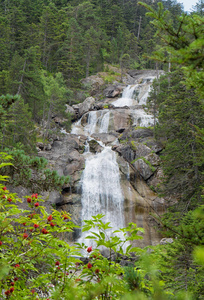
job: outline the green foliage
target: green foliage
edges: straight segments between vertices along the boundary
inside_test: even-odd
[[[6,147],[20,147],[18,148],[24,147],[25,151],[32,153],[36,152],[35,142],[36,144],[36,135],[34,125],[31,119],[31,114],[29,111],[28,105],[24,104],[23,99],[19,96],[10,96],[10,101],[15,101],[13,104],[12,103],[4,114],[4,121],[2,125],[2,134],[1,141],[2,149]],[[8,100],[8,94],[7,97]],[[2,98],[3,100],[3,95]]]
[[[161,78],[157,84],[155,84],[154,89],[150,95],[149,102],[152,105],[156,105],[158,122],[156,128],[156,137],[164,143],[165,147],[162,157],[163,168],[165,176],[164,183],[164,192],[172,195],[178,193],[179,193],[184,205],[188,205],[189,208],[194,206],[201,201],[200,196],[201,192],[200,183],[202,181],[203,149],[204,151],[202,139],[195,138],[198,136],[196,128],[202,128],[204,124],[203,113],[203,106],[202,102],[197,96],[194,89],[187,89],[184,83],[184,78],[182,72],[179,70],[171,73]],[[169,94],[165,94],[167,90]],[[190,202],[193,206],[189,206]]]
[[[137,233],[144,230],[131,223],[126,227],[114,232],[112,236],[108,239],[108,232],[111,224],[102,222],[103,215],[98,215],[86,221],[82,231],[89,231],[87,238],[88,244],[92,238],[96,243],[96,247],[87,246],[83,243],[72,247],[65,241],[67,233],[71,232],[76,227],[70,220],[68,212],[59,212],[52,208],[52,213],[47,213],[43,205],[43,201],[37,193],[24,197],[24,210],[18,206],[22,201],[16,194],[10,193],[6,186],[0,184],[0,254],[1,258],[0,271],[0,285],[2,296],[11,299],[32,299],[36,297],[41,300],[50,298],[55,299],[118,299],[153,299],[157,300],[166,299],[191,299],[190,294],[182,293],[171,294],[168,284],[172,281],[163,282],[165,273],[170,268],[162,265],[163,257],[171,258],[169,248],[162,249],[157,247],[151,254],[146,254],[144,250],[127,245],[124,249],[125,243],[140,238]],[[119,262],[124,257],[131,259],[133,252],[141,255],[140,260],[136,263],[137,267],[131,266],[124,268]],[[195,296],[201,291],[200,278],[200,271],[197,267],[196,279],[198,284],[193,290]],[[101,246],[109,251],[110,257],[105,257],[101,255]],[[1,167],[9,164],[10,156],[3,153],[5,163]],[[83,262],[80,251],[83,249],[87,253],[85,258],[89,261]],[[192,216],[188,216],[185,226],[192,221]],[[119,232],[124,234],[124,238],[120,238],[115,235]],[[185,243],[189,240],[185,229]],[[203,216],[201,211],[197,211],[196,216]],[[0,182],[6,179],[0,175]],[[162,273],[157,267],[162,266]],[[199,222],[194,219],[195,223],[199,226]],[[203,236],[203,226],[200,231]]]
[[[204,41],[203,36],[204,33],[203,28],[204,19],[202,15],[194,14],[190,15],[184,14],[177,18],[177,24],[172,25],[172,22],[169,22],[169,10],[164,10],[162,2],[158,3],[158,10],[156,10],[149,5],[142,2],[139,3],[150,11],[146,14],[155,20],[151,22],[157,29],[157,35],[161,38],[164,43],[164,47],[160,47],[160,50],[154,53],[154,59],[159,61],[175,63],[181,65],[185,75],[186,84],[189,88],[193,87],[199,95],[203,95],[204,90],[203,81],[203,69],[204,65],[203,50],[203,45]]]
[[[32,192],[37,191],[37,192],[44,191],[48,191],[57,189],[61,189],[63,185],[69,181],[69,176],[59,176],[57,171],[48,169],[47,163],[48,164],[46,159],[42,157],[38,157],[26,155],[23,150],[14,149],[7,152],[11,155],[13,160],[13,164],[9,166],[5,167],[1,170],[1,174],[5,175],[10,176],[9,182],[15,186],[22,185],[27,188],[31,190]],[[0,160],[3,164],[5,161],[5,153],[1,153]]]
[[[184,290],[188,290],[194,294],[195,299],[202,299],[203,295],[203,285],[202,278],[203,276],[202,251],[204,240],[203,206],[194,211],[191,211],[184,216],[176,226],[174,221],[171,215],[169,219],[167,214],[166,218],[163,221],[164,228],[168,229],[167,233],[174,237],[173,243],[162,246],[159,246],[159,250],[152,256],[156,255],[158,261],[160,265],[159,268],[162,272],[162,277],[166,284],[166,288],[173,291]]]
[[[28,203],[25,210],[19,208],[19,203],[23,202],[16,195],[9,192],[6,187],[0,184],[0,246],[1,250],[0,255],[1,259],[0,272],[0,288],[2,295],[14,299],[31,299],[40,290],[45,297],[49,295],[51,287],[57,284],[59,287],[69,280],[67,275],[74,265],[77,260],[72,256],[78,252],[74,248],[58,237],[68,232],[72,231],[75,226],[70,220],[69,215],[65,212],[59,212],[53,209],[51,214],[47,213],[42,205],[44,201],[36,193],[30,196],[26,196],[24,202]],[[8,156],[3,157],[8,160]],[[0,176],[0,181],[2,181],[2,176]]]

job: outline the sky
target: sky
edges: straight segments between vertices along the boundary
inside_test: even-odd
[[[194,5],[199,1],[195,0],[176,0],[178,1],[176,2],[183,3],[184,7],[184,11],[189,11],[190,13],[192,6],[196,6]]]

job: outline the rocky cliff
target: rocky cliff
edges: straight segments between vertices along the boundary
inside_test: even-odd
[[[163,146],[154,139],[151,127],[153,121],[152,116],[143,110],[147,95],[151,85],[152,80],[159,74],[153,70],[148,70],[144,71],[130,71],[124,76],[126,84],[122,84],[116,80],[113,84],[104,86],[104,77],[99,75],[87,77],[82,84],[90,84],[92,96],[84,100],[84,102],[77,105],[67,106],[67,110],[71,112],[75,121],[71,134],[63,130],[60,135],[55,139],[47,150],[39,150],[39,155],[48,159],[50,167],[56,169],[60,175],[70,175],[70,183],[63,187],[61,193],[53,193],[50,197],[49,201],[57,207],[70,212],[74,222],[80,225],[82,221],[82,175],[84,171],[86,163],[87,148],[90,155],[97,155],[109,146],[116,155],[116,159],[119,167],[120,177],[120,184],[124,200],[123,207],[125,225],[129,222],[135,222],[140,227],[145,227],[144,239],[136,243],[137,246],[143,246],[158,243],[161,238],[154,227],[156,225],[154,220],[149,213],[159,214],[165,211],[165,200],[157,195],[155,191],[157,186],[161,181],[162,173],[159,154]],[[127,84],[136,86],[133,98],[133,102],[129,103],[126,98],[121,97],[121,93],[125,90]],[[80,235],[80,230],[74,232],[72,239],[77,239]]]

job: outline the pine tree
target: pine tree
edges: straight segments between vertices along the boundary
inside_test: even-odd
[[[35,128],[33,123],[31,119],[31,114],[29,111],[28,105],[25,104],[22,98],[18,96],[16,101],[12,104],[6,112],[4,118],[4,124],[2,130],[2,135],[1,144],[3,148],[10,147],[24,147],[25,151],[32,153],[36,153],[36,147],[35,145],[36,141],[36,137]],[[12,98],[15,99],[15,97]]]

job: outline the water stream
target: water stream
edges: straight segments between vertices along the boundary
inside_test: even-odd
[[[90,153],[88,145],[86,146],[85,157],[85,167],[80,181],[82,193],[81,198],[82,205],[81,220],[89,220],[93,216],[100,214],[104,214],[103,222],[110,222],[110,225],[114,228],[107,233],[111,235],[113,231],[125,226],[124,215],[124,198],[122,189],[120,183],[120,176],[119,167],[116,158],[116,153],[112,151],[110,146],[106,146],[101,142],[99,142],[103,149],[100,153]],[[112,114],[111,110],[103,109],[105,110],[91,111],[84,115],[72,128],[72,133],[80,135],[82,134],[87,136],[87,141],[94,138],[90,136],[95,133],[108,133],[111,114]],[[149,86],[145,83],[126,87],[123,92],[122,97],[112,103],[116,107],[132,106],[145,103],[149,90]],[[142,108],[140,109],[131,110],[133,125],[145,126],[149,126],[153,124],[153,117],[145,113],[145,112]],[[84,242],[89,245],[95,245],[90,239],[88,243],[85,239],[89,233],[82,232],[78,242]]]

